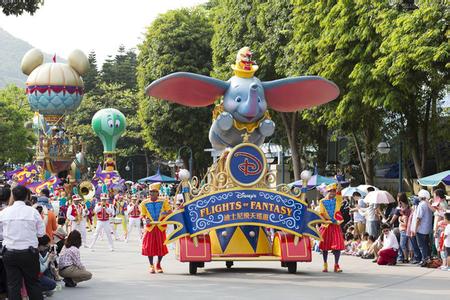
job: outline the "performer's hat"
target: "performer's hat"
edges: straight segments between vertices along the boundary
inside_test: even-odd
[[[337,188],[337,184],[335,183],[331,183],[333,184],[330,184],[326,186],[326,190],[327,192],[332,190],[336,190]]]
[[[81,196],[78,194],[78,190],[75,186],[72,191],[73,192],[72,199],[73,201],[77,201],[82,200]]]
[[[101,193],[100,195],[100,199],[103,200],[109,200],[109,195],[105,193]]]
[[[79,196],[81,195],[75,194],[72,196],[72,200],[75,201],[79,201],[83,199]]]
[[[159,193],[161,184],[160,182],[156,182],[158,183],[154,183],[149,186],[149,190],[152,191],[158,191]]]

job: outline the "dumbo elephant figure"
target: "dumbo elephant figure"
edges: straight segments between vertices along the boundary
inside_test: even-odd
[[[168,75],[153,82],[146,89],[147,95],[191,107],[199,107],[211,105],[217,99],[223,95],[223,102],[214,109],[213,116],[213,123],[210,129],[209,138],[214,149],[219,150],[234,146],[244,141],[260,145],[264,142],[265,137],[272,135],[275,129],[275,124],[270,118],[267,108],[282,112],[293,112],[298,110],[315,106],[334,100],[339,94],[339,89],[334,83],[318,76],[304,76],[287,78],[273,81],[263,82],[252,75],[258,68],[251,59],[252,54],[247,46],[238,51],[236,64],[232,66],[235,75],[227,81],[223,81],[206,76],[184,72],[179,72]]]

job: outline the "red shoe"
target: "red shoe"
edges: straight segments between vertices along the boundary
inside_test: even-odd
[[[156,272],[159,273],[163,273],[163,268],[162,270],[161,266],[159,262],[156,266]]]
[[[341,270],[339,264],[335,264],[334,267],[334,272],[338,273],[342,272],[342,268]]]
[[[153,274],[155,273],[155,270],[154,265],[150,265],[149,270],[150,273]]]

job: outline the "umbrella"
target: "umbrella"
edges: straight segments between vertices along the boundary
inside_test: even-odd
[[[330,184],[338,182],[336,180],[332,178],[326,177],[319,175],[313,175],[308,182],[308,189],[310,189],[323,184],[327,185]],[[290,184],[296,187],[302,187],[303,185],[302,180],[298,180]]]
[[[446,185],[450,185],[450,170],[448,170],[436,174],[425,177],[418,179],[419,184],[423,186],[436,186],[440,184],[442,182]]]
[[[178,181],[174,178],[161,174],[159,169],[158,169],[156,174],[148,177],[144,178],[138,180],[139,183],[152,183],[156,182],[169,183],[174,183]]]
[[[346,187],[348,188],[344,188],[341,193],[343,194],[341,195],[345,197],[349,197],[353,196],[353,193],[357,192],[361,194],[362,198],[363,197],[368,193],[362,190],[357,188],[358,187]]]
[[[367,189],[370,187],[374,188],[376,192],[377,191],[380,190],[376,187],[371,185],[360,185],[356,188],[358,189],[366,193],[366,194],[369,193]]]
[[[379,190],[377,191],[373,191],[368,193],[364,199],[365,203],[376,204],[387,204],[395,202],[394,198],[391,194],[386,191]]]

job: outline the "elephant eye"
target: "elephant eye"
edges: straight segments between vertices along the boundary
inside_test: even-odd
[[[242,100],[240,96],[237,96],[235,100],[237,102],[241,102],[241,100]]]
[[[114,127],[114,123],[113,120],[108,120],[108,125],[111,129],[112,128]]]
[[[117,129],[120,125],[120,120],[116,120],[115,122],[115,126]]]

